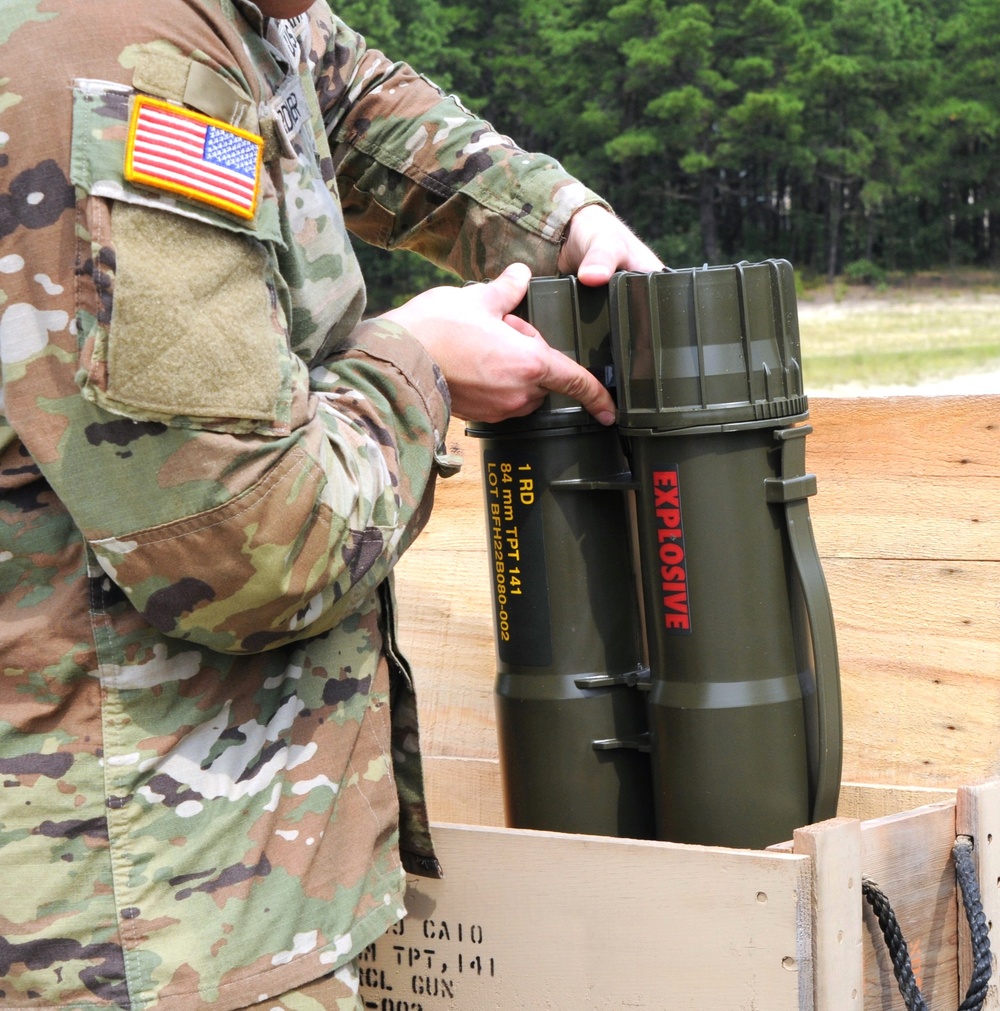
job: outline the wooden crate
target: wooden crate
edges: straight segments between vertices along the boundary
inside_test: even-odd
[[[408,920],[379,944],[365,968],[366,1005],[388,1011],[505,1008],[625,1008],[814,1009],[903,1008],[872,917],[861,913],[861,873],[883,886],[897,911],[931,1008],[958,1007],[960,945],[950,850],[957,832],[975,831],[986,905],[992,910],[1000,869],[980,834],[1000,840],[995,787],[965,788],[1000,776],[1000,397],[813,400],[806,460],[820,487],[809,505],[836,618],[844,703],[844,785],[837,820],[800,830],[784,851],[749,852],[504,830],[493,706],[494,656],[478,444],[453,425],[449,442],[467,459],[462,474],[440,483],[433,518],[397,570],[401,638],[416,672],[431,815],[447,876],[443,883],[411,882]]]
[[[664,1011],[710,1008],[731,1011],[890,1011],[904,1008],[878,922],[862,899],[862,877],[872,878],[888,896],[908,944],[917,981],[930,1009],[957,1009],[967,987],[968,960],[965,915],[956,889],[951,850],[958,832],[974,837],[986,917],[1000,923],[1000,782],[959,790],[955,799],[870,821],[840,818],[796,831],[794,842],[761,852],[530,831],[449,825],[436,826],[436,838],[447,873],[443,880],[409,879],[406,920],[369,949],[361,961],[364,1007],[384,1011],[477,1011],[524,1008],[561,1010],[637,1008]],[[1000,1008],[996,984],[991,984],[986,1011]]]

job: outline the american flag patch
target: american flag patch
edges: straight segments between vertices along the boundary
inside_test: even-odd
[[[259,192],[263,141],[261,137],[184,108],[138,95],[133,104],[125,160],[125,179],[182,195],[248,219],[254,216]]]

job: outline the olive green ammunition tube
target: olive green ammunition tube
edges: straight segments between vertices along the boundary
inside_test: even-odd
[[[480,439],[497,653],[496,709],[506,821],[514,827],[640,838],[653,838],[650,772],[645,737],[645,697],[634,686],[644,679],[641,619],[630,555],[629,475],[617,431],[594,422],[574,401],[553,394],[533,415],[496,424],[469,423],[466,431]],[[611,366],[607,287],[595,291],[577,285],[575,277],[532,280],[521,314],[535,325],[550,343],[604,378]]]
[[[757,848],[790,838],[797,827],[835,814],[840,777],[841,736],[839,678],[831,608],[809,522],[807,497],[816,491],[815,478],[804,471],[807,401],[802,391],[793,272],[785,261],[615,276],[610,284],[610,311],[618,397],[618,424],[625,439],[636,491],[635,552],[639,559],[651,681],[648,708],[656,836],[678,842]]]

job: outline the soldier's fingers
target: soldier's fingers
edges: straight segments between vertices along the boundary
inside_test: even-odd
[[[548,390],[566,395],[578,401],[600,424],[609,425],[615,421],[615,405],[606,388],[588,371],[568,357],[555,349],[547,348],[547,372],[542,384]]]
[[[501,319],[514,310],[525,297],[531,276],[531,269],[524,263],[512,263],[496,278],[480,290],[483,304],[487,311]]]
[[[530,323],[522,318],[509,313],[503,317],[503,322],[524,336],[534,338],[544,342],[544,339],[540,332]]]

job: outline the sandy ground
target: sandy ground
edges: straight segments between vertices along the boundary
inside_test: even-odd
[[[955,319],[953,335],[960,339],[963,322],[973,318],[978,326],[984,326],[983,320],[992,320],[995,327],[1000,319],[1000,292],[988,289],[953,289],[946,286],[938,290],[906,288],[880,293],[863,286],[851,286],[843,297],[835,300],[830,293],[815,293],[799,304],[800,323],[804,330],[811,319],[820,319],[826,324],[871,311],[873,303],[891,303],[895,317],[901,321],[927,314],[935,321],[934,325],[940,331],[942,309]],[[807,384],[806,393],[811,397],[918,396],[948,396],[1000,394],[1000,368],[955,377],[928,379],[917,384],[879,385],[855,382],[812,388]]]
[[[916,385],[892,385],[872,386],[856,383],[841,384],[825,389],[806,388],[806,393],[810,398],[823,397],[870,397],[915,395],[920,396],[951,396],[993,394],[1000,394],[1000,370],[943,379],[929,380]]]

